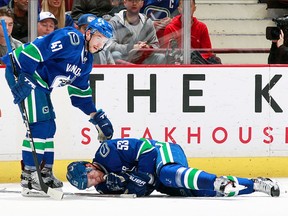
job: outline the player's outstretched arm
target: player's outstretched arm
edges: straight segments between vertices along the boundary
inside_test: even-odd
[[[89,121],[93,124],[94,124],[98,132],[98,139],[101,143],[102,142],[108,139],[108,140],[112,138],[113,136],[114,130],[112,124],[104,111],[100,109],[100,110],[96,111],[98,112],[92,116],[91,117]]]

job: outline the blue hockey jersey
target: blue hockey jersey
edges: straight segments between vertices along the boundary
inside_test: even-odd
[[[157,154],[156,150],[152,143],[146,139],[126,138],[128,139],[118,139],[106,140],[99,148],[96,152],[94,157],[93,162],[99,165],[108,173],[112,172],[117,173],[133,171],[148,173],[154,175],[155,171],[155,166]]]
[[[89,76],[92,69],[93,55],[85,49],[85,39],[81,32],[72,27],[65,27],[55,31],[45,36],[36,38],[33,42],[24,45],[13,51],[13,55],[16,63],[17,63],[16,68],[18,73],[24,73],[34,77],[36,86],[47,92],[51,92],[53,88],[68,85],[68,91],[73,105],[79,108],[88,115],[93,112],[96,112],[95,104],[92,99],[92,91],[89,82]],[[8,67],[10,63],[8,59],[9,59],[4,57],[3,60]]]
[[[154,179],[154,183],[147,186],[145,195],[149,195],[154,190],[171,195],[179,196],[184,194],[189,195],[191,191],[181,188],[175,188],[164,186],[160,181],[159,171],[167,164],[178,164],[179,166],[188,167],[187,159],[180,145],[166,142],[161,142],[143,138],[139,139],[131,138],[125,139],[116,139],[108,140],[101,144],[101,145],[96,152],[93,161],[93,163],[101,167],[103,171],[107,174],[112,172],[117,174],[133,172],[137,175],[137,172],[153,175]],[[98,192],[106,194],[113,193],[124,193],[125,189],[117,191],[110,191],[107,187],[106,182],[104,182],[99,184],[95,187]],[[170,178],[175,178],[172,170]],[[162,182],[167,178],[163,177]]]
[[[106,174],[110,173],[114,173],[119,174],[128,172],[141,173],[145,173],[154,176],[155,172],[155,167],[156,163],[157,153],[156,149],[150,141],[146,139],[126,138],[128,139],[117,139],[107,140],[103,142],[96,152],[93,161],[93,163],[101,167]],[[114,191],[110,191],[107,187],[106,182],[103,182],[94,187],[98,192],[106,194],[113,193],[124,193],[124,190]],[[147,188],[146,195],[150,194],[155,188],[151,185]]]

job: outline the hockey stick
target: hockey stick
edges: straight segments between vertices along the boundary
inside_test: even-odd
[[[41,188],[46,194],[55,199],[60,200],[63,198],[63,192],[53,188],[49,187],[44,183],[42,178],[36,151],[34,141],[31,132],[28,118],[27,111],[25,105],[24,100],[20,102],[21,113],[26,127],[27,133],[29,140],[32,152],[33,158],[36,168],[37,175],[39,180],[39,183]],[[6,23],[4,19],[1,19],[1,23],[5,40],[7,48],[7,50],[9,54],[10,61],[12,66],[13,72],[15,79],[16,83],[18,80],[18,74],[16,70],[15,65],[14,59],[12,55],[12,49],[8,35],[7,29],[6,27]]]
[[[87,192],[89,193],[83,192],[74,192],[76,193],[70,192],[64,192],[64,195],[67,196],[72,196],[89,197],[95,197],[112,198],[135,198],[138,196],[135,194],[105,194],[95,193]],[[5,188],[1,189],[0,188],[0,193],[15,194],[21,194],[22,192],[18,190],[8,190]],[[36,191],[34,193],[34,191],[30,193],[23,196],[30,197],[49,197],[44,195]]]

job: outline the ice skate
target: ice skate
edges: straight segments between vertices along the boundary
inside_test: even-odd
[[[33,171],[25,169],[23,171],[22,169],[21,179],[22,193],[21,191],[22,196],[33,197],[50,197],[43,191],[42,190],[39,181],[37,173],[37,171]],[[52,188],[56,188],[60,190],[63,186],[63,184],[60,180],[56,179],[52,172],[52,170],[48,168],[43,168],[41,171],[41,175],[44,183],[50,187]]]
[[[45,184],[52,188],[62,188],[64,183],[59,180],[54,176],[51,168],[48,168],[44,167],[41,171],[41,175],[43,180]]]
[[[214,183],[214,187],[215,191],[216,191],[221,194],[225,196],[229,196],[230,193],[234,193],[244,189],[246,188],[245,186],[237,184],[236,182],[228,179],[227,177],[221,176],[222,177],[217,177]]]
[[[25,169],[23,171],[22,169],[21,180],[22,191],[21,192],[22,196],[26,196],[30,197],[31,196],[36,197],[34,196],[38,197],[49,196],[42,191],[40,186],[37,174],[37,171],[33,171]]]
[[[278,183],[268,178],[258,177],[259,178],[252,179],[254,183],[254,190],[256,191],[265,193],[269,195],[270,196],[275,197],[279,197],[280,193],[280,189]]]

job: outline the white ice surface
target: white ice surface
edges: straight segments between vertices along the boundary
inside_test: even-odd
[[[49,198],[40,198],[24,197],[19,193],[7,193],[1,192],[3,188],[10,191],[21,191],[20,184],[0,184],[0,212],[0,216],[52,216],[65,215],[69,216],[73,215],[82,216],[110,216],[114,215],[121,216],[127,216],[131,215],[136,216],[141,215],[154,216],[178,216],[182,215],[197,216],[246,216],[250,215],[257,216],[288,216],[288,178],[278,178],[276,180],[280,183],[281,193],[280,197],[275,198],[259,192],[248,195],[233,197],[198,198],[194,197],[184,198],[156,197],[140,198],[122,198],[90,197],[77,196],[67,195],[60,201]],[[82,192],[72,187],[69,183],[64,182],[63,192]],[[157,192],[151,195],[159,195]]]

